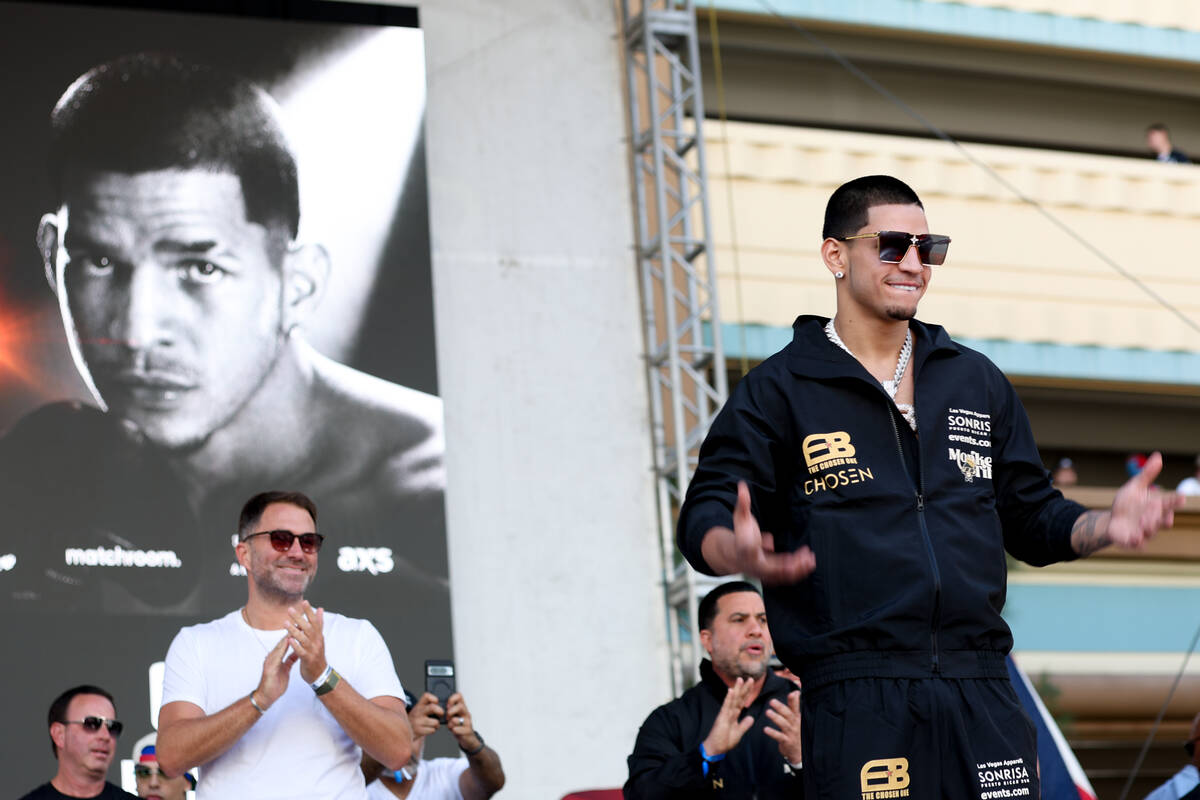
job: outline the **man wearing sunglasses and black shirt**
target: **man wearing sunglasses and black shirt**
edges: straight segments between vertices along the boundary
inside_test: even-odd
[[[303,597],[316,573],[323,536],[316,531],[317,510],[311,499],[297,492],[266,492],[249,499],[241,512],[236,556],[249,578],[246,605],[213,622],[187,627],[176,636],[167,654],[156,753],[160,768],[170,776],[198,764],[204,776],[197,789],[199,798],[366,800],[367,794],[359,766],[361,749],[391,770],[402,768],[411,754],[412,734],[405,711],[404,694],[385,643],[371,623],[315,608]]]
[[[49,733],[58,768],[56,775],[51,781],[26,794],[21,800],[59,800],[63,798],[92,798],[98,800],[137,800],[135,796],[106,781],[107,772],[114,756],[118,737],[123,726],[116,718],[115,704],[110,693],[96,686],[82,685],[68,690],[53,701],[48,712]]]
[[[1035,733],[1008,680],[1004,657],[1012,646],[1012,634],[1000,614],[1006,591],[1006,553],[1035,565],[1074,559],[1111,544],[1134,548],[1172,521],[1180,499],[1151,489],[1162,463],[1159,453],[1118,492],[1111,511],[1091,511],[1064,498],[1050,483],[1019,400],[1006,378],[986,357],[953,341],[941,327],[914,320],[918,302],[946,258],[950,237],[930,234],[922,204],[910,187],[891,176],[867,176],[838,187],[828,202],[820,252],[836,288],[836,317],[801,316],[795,321],[793,342],[745,376],[711,427],[680,515],[678,545],[693,566],[706,574],[744,573],[761,579],[776,652],[804,684],[802,724],[805,796],[946,798],[1039,796]]]

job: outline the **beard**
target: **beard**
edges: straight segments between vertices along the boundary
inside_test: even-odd
[[[307,581],[303,589],[296,592],[288,589],[276,583],[256,580],[256,585],[261,593],[275,602],[281,604],[286,604],[297,603],[303,600],[304,591],[307,589]]]
[[[730,679],[742,678],[756,680],[764,676],[768,668],[768,659],[766,655],[759,661],[750,661],[740,658],[740,651],[719,659],[714,653],[712,657],[714,670]]]
[[[916,305],[910,308],[906,308],[898,306],[892,306],[885,308],[885,313],[889,319],[900,321],[907,321],[914,318],[917,310]]]
[[[273,571],[273,564],[267,563],[256,563],[252,561],[249,570],[251,577],[259,590],[263,595],[278,603],[296,603],[302,600],[304,593],[311,584],[316,572],[315,566],[306,574],[302,585],[297,589],[295,584],[285,584]]]

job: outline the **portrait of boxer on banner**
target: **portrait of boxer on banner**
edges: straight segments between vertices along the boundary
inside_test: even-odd
[[[224,606],[222,596],[239,578],[229,522],[246,496],[268,488],[290,486],[322,499],[325,543],[336,553],[317,586],[330,593],[366,575],[393,582],[403,597],[446,604],[442,403],[434,394],[375,377],[320,353],[307,334],[323,312],[321,301],[340,268],[322,242],[302,236],[302,172],[280,105],[263,87],[226,69],[167,52],[135,52],[116,56],[83,72],[44,108],[50,202],[29,232],[59,312],[63,337],[87,396],[46,402],[12,419],[0,419],[0,512],[6,532],[0,555],[13,559],[0,589],[4,601],[29,611],[203,614]],[[410,348],[433,364],[432,330],[427,340],[380,343],[394,353]],[[345,198],[345,224],[353,227],[357,213],[353,198]],[[403,268],[429,269],[427,252]],[[331,142],[333,159],[355,142]]]

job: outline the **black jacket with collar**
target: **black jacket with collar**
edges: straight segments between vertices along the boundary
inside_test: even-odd
[[[646,720],[639,731],[633,752],[628,758],[629,776],[623,790],[625,800],[679,800],[710,797],[728,800],[788,798],[794,800],[803,799],[802,773],[787,766],[776,741],[762,732],[770,723],[765,712],[771,698],[787,704],[788,694],[796,689],[794,684],[769,672],[757,698],[740,716],[754,716],[754,723],[735,748],[720,760],[712,763],[706,776],[699,748],[711,729],[728,689],[706,658],[701,664],[701,681],[678,698],[657,708]]]
[[[826,339],[824,318],[803,315],[795,321],[793,342],[744,376],[709,430],[679,520],[677,544],[695,569],[712,574],[700,551],[704,532],[715,526],[731,527],[738,480],[749,483],[753,510],[762,530],[772,533],[778,551],[812,547],[817,569],[798,585],[767,587],[764,598],[776,653],[812,688],[827,680],[873,676],[1003,677],[1003,655],[1012,648],[1012,633],[1000,614],[1006,597],[1006,553],[1036,566],[1075,558],[1069,532],[1084,508],[1053,489],[1031,434],[1028,419],[1009,381],[985,356],[952,341],[941,327],[911,321],[918,437],[914,434],[877,381],[852,357]]]

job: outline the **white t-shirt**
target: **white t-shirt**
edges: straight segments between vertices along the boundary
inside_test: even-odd
[[[203,776],[197,788],[197,799],[215,798],[364,800],[367,796],[359,765],[361,752],[301,676],[298,660],[292,667],[287,690],[230,749],[202,767]],[[162,705],[178,701],[193,703],[210,715],[246,698],[260,681],[265,657],[284,635],[286,631],[259,631],[246,624],[239,610],[211,622],[182,628],[173,641],[166,657]],[[328,663],[366,699],[383,696],[405,697],[385,642],[371,623],[326,611],[324,617],[325,652]]]
[[[459,784],[460,775],[468,768],[468,761],[466,757],[438,758],[421,761],[411,790],[406,800],[463,800]],[[368,800],[396,800],[396,796],[381,781],[375,780],[368,788]]]
[[[1184,767],[1170,779],[1146,796],[1145,800],[1177,800],[1200,784],[1200,773],[1195,765],[1189,764]]]
[[[1200,480],[1193,476],[1189,476],[1181,481],[1176,488],[1176,493],[1184,495],[1200,495]]]

